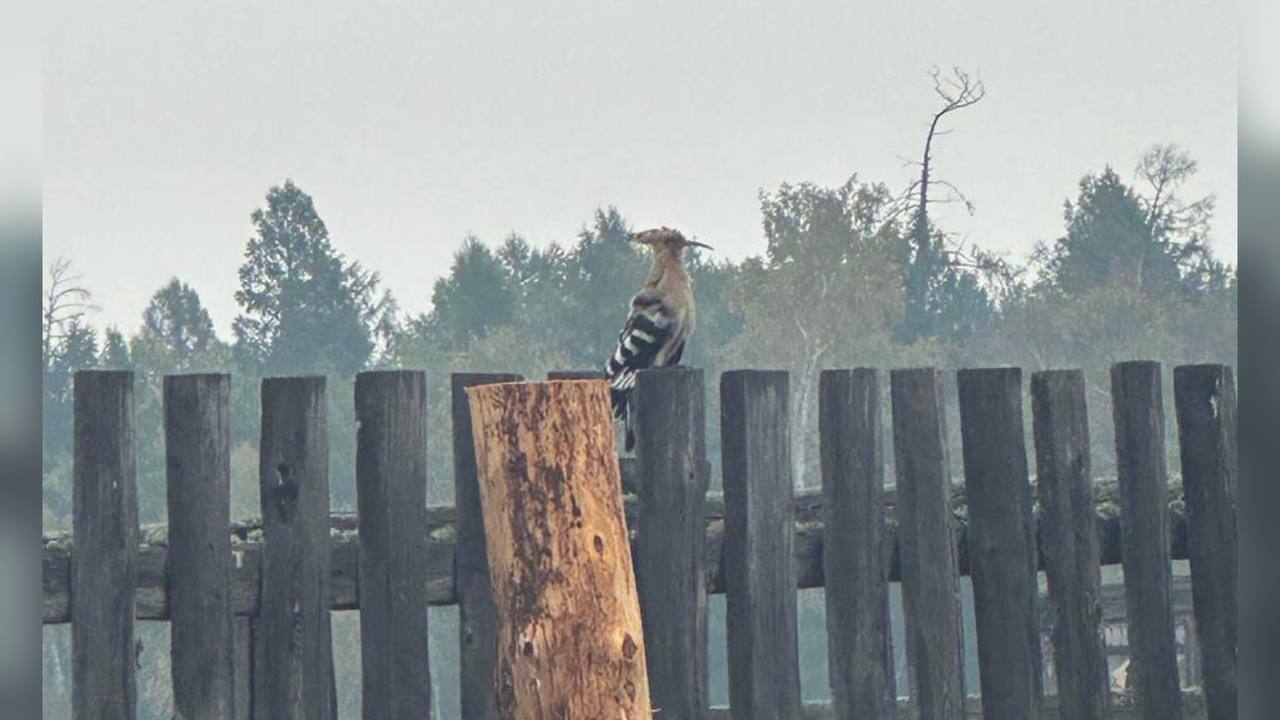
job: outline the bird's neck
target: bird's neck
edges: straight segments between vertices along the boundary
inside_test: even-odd
[[[659,248],[654,251],[653,260],[649,276],[645,283],[646,289],[653,289],[661,285],[668,285],[674,282],[679,282],[687,279],[682,260],[682,248]]]

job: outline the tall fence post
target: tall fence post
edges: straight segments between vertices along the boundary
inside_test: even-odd
[[[253,653],[254,645],[251,628],[253,618],[243,615],[233,615],[234,651],[233,667],[235,688],[234,692],[235,702],[233,717],[237,720],[253,720],[254,685],[253,676]]]
[[[960,370],[957,377],[968,516],[968,558],[973,587],[983,717],[987,720],[1036,720],[1041,714],[1042,693],[1039,620],[1036,603],[1038,590],[1035,531],[1024,436],[1021,370],[1014,368]]]
[[[914,656],[920,717],[935,720],[963,720],[965,699],[962,667],[961,610],[955,525],[951,504],[951,484],[941,375],[934,367],[891,371],[891,381],[899,538],[902,582],[908,633],[907,642]]]
[[[330,575],[328,445],[324,377],[264,379],[261,388],[260,486],[263,528],[261,596],[254,640],[261,642],[261,663],[257,663],[255,682],[261,684],[262,704],[255,708],[259,717],[306,720],[331,720],[336,714],[330,619]]]
[[[134,598],[137,574],[138,518],[136,490],[133,373],[113,371],[84,371],[74,374],[73,551],[71,567],[72,713],[77,720],[133,720],[136,713]]]
[[[1076,720],[1111,720],[1108,668],[1101,628],[1102,614],[1099,548],[1096,527],[1096,509],[1090,463],[1090,447],[1083,371],[1075,370],[1036,372],[1031,381],[1038,495],[1042,509],[1041,540],[1049,591],[1055,612],[1053,642],[1059,707],[1073,709]]]
[[[1171,560],[1169,546],[1168,491],[1164,436],[1165,431],[1160,364],[1153,362],[1126,362],[1113,365],[1111,374],[1117,465],[1121,499],[1121,544],[1128,629],[1137,706],[1141,717],[1147,720],[1182,720],[1182,702],[1177,663],[1171,595]]]
[[[514,720],[538,718],[618,718],[622,720],[647,720],[651,717],[643,631],[624,514],[607,383],[583,381],[485,385],[468,389],[491,581],[498,614],[498,700],[500,716]]]
[[[725,509],[725,542],[723,552],[723,572],[726,595],[730,710],[738,720],[798,717],[801,709],[797,633],[797,604],[793,563],[793,486],[790,455],[788,376],[785,371],[734,370],[721,374],[722,465]]]
[[[1235,491],[1237,469],[1236,396],[1231,368],[1221,364],[1175,367],[1174,378],[1175,400],[1179,429],[1182,474],[1188,521],[1188,546],[1191,567],[1195,631],[1201,652],[1207,715],[1210,720],[1224,720],[1237,717],[1237,543]]]
[[[823,558],[830,684],[835,717],[889,720],[896,715],[896,695],[889,613],[889,595],[884,508],[884,463],[879,374],[873,369],[823,370],[819,384],[819,423],[824,527]]]
[[[356,478],[359,525],[359,595],[362,671],[362,707],[364,720],[428,719],[431,707],[427,609],[426,503],[427,491],[426,439],[426,379],[422,371],[363,372],[357,375],[354,391],[357,432]]]
[[[467,720],[495,720],[499,718],[495,688],[497,639],[496,618],[489,575],[470,411],[465,390],[479,385],[520,381],[522,376],[510,374],[454,373],[451,377],[451,412],[457,530],[455,552],[455,581],[458,601],[460,701],[461,716]]]
[[[708,484],[708,468],[706,464],[703,373],[698,369],[674,368],[638,372],[634,405],[637,464],[644,481],[639,487],[637,507],[635,568],[645,637],[651,703],[665,717],[693,720],[705,718],[708,712],[707,625],[705,574],[706,545],[705,496]]]
[[[230,375],[171,375],[164,378],[164,418],[168,519],[167,586],[171,636],[171,673],[175,716],[188,720],[226,720],[235,710],[234,643],[230,597],[231,550],[230,543]]]

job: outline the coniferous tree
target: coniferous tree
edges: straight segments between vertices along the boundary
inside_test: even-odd
[[[242,309],[232,326],[241,361],[265,374],[332,372],[348,377],[366,365],[374,348],[373,329],[377,322],[378,303],[373,300],[379,278],[354,262],[349,263],[332,246],[327,228],[317,212],[312,198],[290,180],[267,191],[266,207],[255,210],[251,216],[256,232],[247,244],[244,263],[239,270],[240,287],[235,296]]]

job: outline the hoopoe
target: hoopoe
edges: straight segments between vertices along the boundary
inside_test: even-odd
[[[691,278],[682,264],[684,247],[694,246],[712,249],[708,245],[688,240],[678,231],[663,227],[632,234],[631,241],[648,246],[653,254],[651,271],[641,290],[631,300],[630,313],[620,334],[617,348],[605,368],[611,387],[611,396],[614,418],[625,420],[625,447],[628,452],[634,448],[634,437],[628,403],[638,370],[678,365],[686,342],[693,331],[695,322],[695,304]]]

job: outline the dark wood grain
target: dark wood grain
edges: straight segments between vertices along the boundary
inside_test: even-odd
[[[254,715],[276,719],[328,720],[336,716],[329,600],[330,577],[328,444],[324,377],[266,379],[262,382],[261,397],[260,487],[263,522],[261,597],[254,641],[261,643],[261,662],[254,678],[263,702]]]
[[[459,628],[460,642],[459,673],[461,685],[460,705],[462,716],[468,720],[498,720],[495,688],[497,639],[495,613],[488,567],[470,412],[465,391],[467,387],[495,383],[521,381],[521,375],[456,373],[451,376],[451,408],[456,512],[456,547],[454,560],[456,600],[459,606]]]
[[[1039,619],[1036,610],[1037,593],[1035,531],[1025,443],[1021,371],[1015,368],[960,370],[957,376],[966,495],[968,502],[968,547],[973,588],[983,716],[987,720],[1039,720],[1042,695]]]
[[[224,720],[234,714],[235,702],[233,663],[234,640],[230,594],[231,587],[230,506],[230,375],[172,375],[164,378],[164,417],[169,547],[166,560],[171,646],[171,673],[175,716],[191,720]]]
[[[427,610],[426,499],[427,495],[426,420],[426,375],[421,371],[363,372],[357,375],[354,392],[357,427],[356,480],[359,523],[359,594],[362,674],[362,708],[364,720],[427,719],[431,709]]]
[[[1101,629],[1102,614],[1099,547],[1090,458],[1090,446],[1083,371],[1077,370],[1035,372],[1031,381],[1038,497],[1041,505],[1040,538],[1045,571],[1054,612],[1053,643],[1058,697],[1072,720],[1109,720],[1111,714],[1108,669]]]
[[[703,379],[702,370],[673,368],[641,371],[637,375],[634,413],[638,473],[647,480],[640,486],[637,500],[635,570],[641,607],[652,705],[661,709],[661,717],[695,720],[705,718],[709,708],[707,656],[705,496],[710,473],[706,460]]]
[[[793,555],[792,481],[787,372],[740,370],[723,373],[720,387],[725,540],[723,546],[723,568],[726,593],[730,704],[736,719],[798,718],[800,703],[795,582]]]
[[[547,373],[547,380],[551,381],[564,380],[576,380],[605,379],[606,375],[603,371],[597,370],[554,370]]]
[[[951,485],[941,373],[932,368],[891,371],[891,389],[894,441],[897,478],[898,522],[905,610],[909,618],[907,643],[915,665],[920,716],[936,720],[958,720],[963,717],[964,693],[962,668],[961,617],[958,565],[951,501]]]
[[[253,643],[251,629],[252,619],[248,616],[238,615],[233,617],[233,664],[235,691],[233,714],[234,720],[253,720]]]
[[[1188,518],[1188,546],[1192,576],[1196,628],[1201,652],[1207,710],[1210,720],[1224,720],[1237,718],[1237,541],[1235,493],[1237,471],[1236,394],[1231,368],[1223,365],[1199,365],[1174,368],[1175,403],[1178,420],[1183,484]]]
[[[70,567],[70,617],[72,624],[72,714],[78,720],[133,720],[137,709],[134,588],[137,583],[138,519],[136,484],[133,373],[112,371],[85,371],[74,374],[73,530],[77,543]]]
[[[444,606],[458,604],[459,598],[455,574],[457,514],[452,506],[427,507],[427,596],[429,605]],[[793,552],[796,588],[804,589],[824,585],[822,504],[820,492],[797,492],[793,502],[795,529]],[[330,518],[332,530],[330,600],[331,610],[358,609],[358,543],[355,514],[333,514]],[[69,534],[58,534],[44,537],[42,556],[42,623],[57,624],[70,622],[71,557],[74,545]],[[245,538],[261,531],[260,523],[232,525],[231,603],[235,615],[248,615],[258,612],[262,549],[260,540]],[[167,547],[164,541],[140,542],[137,550],[136,619],[168,620],[166,559]],[[725,592],[723,575],[724,505],[720,493],[708,493],[705,506],[707,529],[707,591],[712,594]],[[1115,565],[1121,563],[1119,518],[1100,498],[1096,528],[1100,565]],[[896,493],[887,489],[885,508],[889,580],[901,582],[901,553],[896,524]],[[1170,501],[1171,528],[1170,552],[1173,559],[1187,559],[1186,521],[1181,502]],[[968,574],[967,553],[958,555],[960,574]],[[952,498],[957,514],[964,516],[963,496]],[[635,521],[635,500],[626,503],[628,522]],[[957,544],[967,535],[962,525],[957,531]]]
[[[822,484],[823,552],[830,684],[834,711],[838,718],[893,719],[896,705],[889,613],[888,559],[884,512],[884,462],[879,374],[871,369],[822,371],[819,383],[819,425]]]
[[[1118,478],[1121,492],[1121,543],[1128,613],[1128,638],[1132,651],[1132,670],[1137,704],[1142,717],[1151,720],[1180,720],[1182,716],[1181,697],[1170,595],[1171,560],[1169,551],[1168,492],[1164,435],[1165,431],[1160,364],[1152,362],[1128,362],[1112,365],[1111,378]]]

